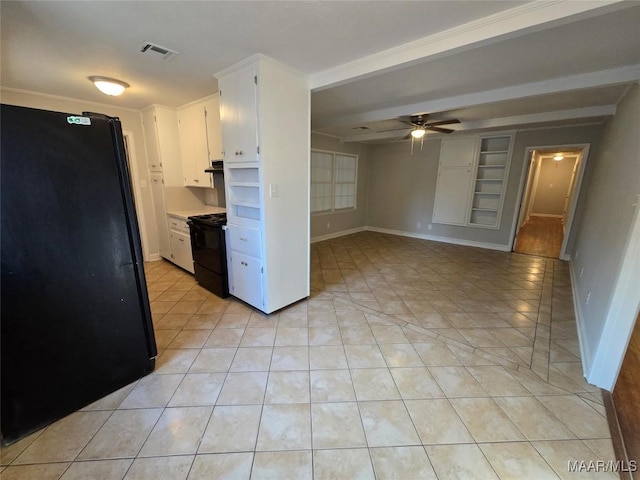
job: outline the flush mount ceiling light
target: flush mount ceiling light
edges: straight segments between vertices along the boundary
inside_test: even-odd
[[[101,76],[89,76],[89,80],[103,93],[110,96],[118,96],[122,94],[127,87],[130,85],[126,83],[119,80]]]
[[[554,154],[553,160],[558,161],[560,161],[564,159],[564,156],[561,154],[556,154],[555,156]]]

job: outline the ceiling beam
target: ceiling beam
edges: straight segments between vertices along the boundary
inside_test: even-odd
[[[631,7],[636,2],[624,2],[618,0],[571,1],[549,0],[537,0],[438,33],[352,61],[310,75],[310,89],[321,90],[403,67],[442,56],[537,31],[623,8]]]
[[[442,112],[496,102],[519,99],[541,95],[626,83],[640,80],[640,64],[618,68],[530,83],[428,101],[403,105],[351,115],[321,119],[313,121],[313,129],[320,129],[335,126],[355,125],[401,117],[407,115],[423,112]]]
[[[519,126],[526,125],[572,120],[608,117],[615,115],[616,111],[616,105],[606,105],[604,106],[589,107],[574,109],[505,117],[467,122],[462,122],[454,127],[456,132],[503,128],[515,128]],[[341,137],[341,141],[344,143],[399,139],[411,132],[411,128],[404,130],[376,133],[368,133]]]
[[[466,122],[461,122],[459,130],[473,130],[515,127],[528,124],[543,123],[582,119],[609,117],[615,115],[616,111],[616,105],[607,105],[603,106],[599,106],[531,114],[506,117]]]

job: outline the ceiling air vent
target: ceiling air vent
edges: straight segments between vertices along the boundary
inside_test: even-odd
[[[179,53],[179,52],[160,46],[156,44],[146,42],[142,47],[140,51],[143,53],[152,53],[157,54],[161,56],[164,61],[168,60]]]

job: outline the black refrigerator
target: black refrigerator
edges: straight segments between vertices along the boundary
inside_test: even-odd
[[[6,105],[0,105],[0,150],[1,252],[0,423],[2,443],[8,444],[140,378],[153,370],[157,353],[145,280],[141,245],[120,120],[102,115],[89,113],[77,115]]]

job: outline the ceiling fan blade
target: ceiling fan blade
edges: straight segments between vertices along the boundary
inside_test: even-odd
[[[455,119],[451,119],[449,120],[445,120],[433,122],[428,122],[430,123],[426,124],[427,127],[434,126],[438,126],[452,124],[459,124],[461,120]]]
[[[454,132],[454,130],[430,126],[431,125],[428,125],[424,127],[428,130],[434,131],[442,133],[450,133]]]

